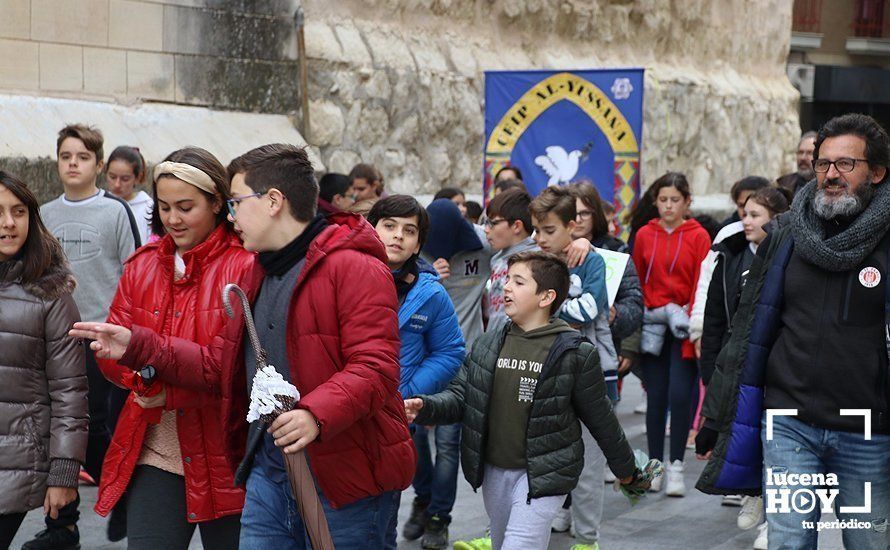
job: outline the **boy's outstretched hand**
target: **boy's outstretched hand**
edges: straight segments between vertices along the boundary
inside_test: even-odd
[[[413,422],[415,419],[418,413],[422,408],[424,404],[422,398],[410,398],[404,400],[404,406],[406,415],[409,422]]]

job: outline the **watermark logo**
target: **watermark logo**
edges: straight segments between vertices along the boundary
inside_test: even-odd
[[[838,512],[842,514],[871,514],[871,482],[864,482],[863,494],[864,494],[862,506],[834,506],[840,491],[838,479],[836,473],[789,473],[783,469],[779,470],[767,467],[764,491],[765,506],[767,514],[787,513],[808,514],[813,512],[818,506],[821,513]],[[808,529],[870,529],[872,523],[851,519],[846,520],[822,521],[818,522],[803,520],[802,527]],[[774,437],[774,417],[779,416],[797,416],[797,409],[767,409],[766,414],[766,441],[772,441]],[[840,416],[864,416],[864,440],[871,441],[871,409],[840,409]]]

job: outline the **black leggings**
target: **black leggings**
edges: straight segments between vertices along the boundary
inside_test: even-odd
[[[142,465],[136,467],[128,488],[127,519],[128,550],[187,550],[196,526],[200,527],[200,534],[203,547],[218,550],[238,550],[240,530],[240,514],[200,523],[188,523],[187,516],[184,477],[150,466]]]
[[[0,550],[8,550],[9,547],[26,515],[25,511],[20,513],[0,514]]]
[[[693,391],[697,377],[697,368],[694,361],[682,359],[682,342],[667,334],[660,355],[642,354],[641,361],[643,380],[647,394],[647,410],[646,419],[647,437],[650,458],[663,460],[666,418],[669,407],[671,414],[670,461],[683,460],[692,416],[695,412],[691,409]]]

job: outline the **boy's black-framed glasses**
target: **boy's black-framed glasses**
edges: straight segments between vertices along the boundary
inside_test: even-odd
[[[259,197],[267,193],[265,192],[252,193],[254,194],[238,196],[234,196],[231,198],[226,200],[228,211],[231,217],[234,219],[236,215],[236,206],[242,201],[249,198],[255,197]]]

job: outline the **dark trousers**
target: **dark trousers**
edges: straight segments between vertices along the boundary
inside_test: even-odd
[[[684,459],[686,443],[692,416],[692,396],[697,374],[697,370],[694,361],[682,359],[682,342],[667,334],[660,355],[642,354],[641,361],[643,380],[647,393],[647,411],[646,418],[647,438],[650,458],[663,460],[667,411],[671,411],[670,462]]]
[[[90,417],[88,444],[84,468],[97,484],[101,481],[102,464],[119,415],[128,395],[128,390],[117,387],[106,379],[100,371],[94,353],[86,342],[84,346],[86,369],[89,387],[88,398],[88,405]],[[45,520],[48,528],[65,527],[76,524],[79,518],[78,508],[79,498],[59,510],[58,520],[53,520],[47,516]]]
[[[0,550],[8,550],[9,547],[26,515],[25,511],[20,513],[4,514],[0,514]]]
[[[201,540],[204,548],[218,550],[238,550],[240,530],[240,514],[200,523],[189,523],[187,519],[186,494],[184,478],[151,466],[141,465],[136,467],[127,492],[127,530],[129,550],[187,550],[196,526],[200,529]]]

